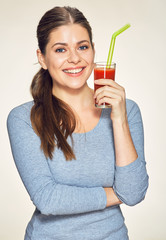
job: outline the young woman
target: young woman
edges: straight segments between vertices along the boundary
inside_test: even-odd
[[[78,9],[67,7],[55,7],[44,14],[38,25],[37,34],[39,47],[37,55],[41,68],[32,81],[31,90],[34,101],[26,103],[13,109],[8,116],[8,129],[13,155],[18,171],[36,209],[27,227],[25,236],[25,240],[93,240],[128,240],[127,229],[124,222],[124,218],[120,209],[120,204],[123,203],[132,206],[143,200],[148,186],[148,178],[145,165],[144,155],[143,126],[140,111],[136,103],[125,98],[125,92],[124,88],[112,80],[98,80],[97,84],[106,85],[95,92],[87,86],[87,81],[93,69],[95,52],[90,25],[82,13]],[[110,104],[112,108],[102,109],[94,106],[95,99],[99,105],[105,102]]]

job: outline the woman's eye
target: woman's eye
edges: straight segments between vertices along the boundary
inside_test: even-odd
[[[84,50],[88,49],[88,46],[84,45],[79,47],[80,50]]]
[[[55,50],[57,51],[56,52],[62,53],[66,51],[65,50],[64,48],[59,48]]]

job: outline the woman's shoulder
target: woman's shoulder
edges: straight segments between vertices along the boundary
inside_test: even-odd
[[[30,118],[31,110],[31,109],[34,104],[34,102],[32,101],[28,101],[30,102],[27,102],[15,107],[9,112],[7,120],[8,122],[11,121],[12,121],[12,119],[18,118],[23,120],[30,124],[31,124]]]

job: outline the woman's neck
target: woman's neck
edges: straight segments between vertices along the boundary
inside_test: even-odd
[[[91,130],[98,124],[101,114],[101,109],[95,107],[94,98],[93,99],[94,94],[93,90],[86,84],[85,86],[78,90],[71,90],[67,89],[67,91],[58,91],[58,94],[52,94],[54,95],[69,105],[73,111],[74,115],[75,115],[76,123],[75,131],[73,132],[79,133],[83,133],[87,132]],[[86,120],[89,119],[88,121]]]
[[[58,91],[58,93],[54,92],[54,88],[53,91],[53,95],[54,95],[58,98],[67,103],[73,110],[77,112],[77,113],[82,111],[88,108],[91,108],[94,104],[93,94],[93,90],[86,84],[80,89],[69,89],[65,90],[63,89],[62,91]]]

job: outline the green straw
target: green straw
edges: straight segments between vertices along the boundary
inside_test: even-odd
[[[113,33],[111,40],[109,51],[108,57],[107,60],[107,65],[111,65],[112,61],[113,54],[114,50],[115,40],[118,35],[127,29],[132,25],[129,24],[127,24],[125,25],[117,31]]]

